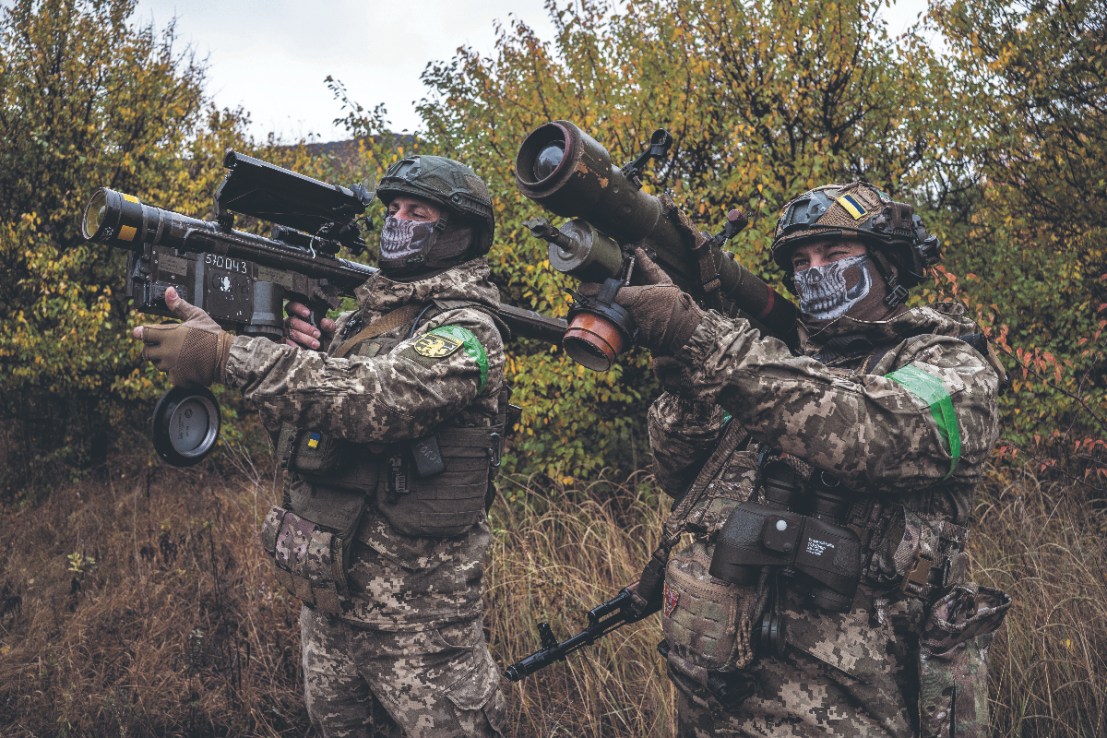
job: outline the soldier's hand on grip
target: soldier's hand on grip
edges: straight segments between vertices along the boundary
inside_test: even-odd
[[[632,315],[638,327],[638,343],[647,347],[656,355],[671,355],[686,343],[703,318],[703,312],[689,295],[673,284],[666,273],[640,248],[635,250],[636,270],[652,282],[644,285],[623,286],[616,295],[616,301]]]
[[[630,284],[635,286],[658,285],[673,285],[672,279],[657,263],[652,260],[644,249],[639,246],[634,249],[634,267],[631,273]]]
[[[329,318],[320,319],[318,328],[310,323],[312,315],[310,308],[304,304],[291,300],[286,306],[286,313],[284,343],[293,347],[320,350],[325,348],[336,328],[336,322]]]
[[[144,343],[143,356],[168,375],[171,382],[177,386],[208,386],[221,377],[226,365],[233,337],[222,329],[206,312],[182,299],[172,287],[165,292],[165,303],[173,313],[184,321],[180,324],[139,326],[134,329],[133,336]]]

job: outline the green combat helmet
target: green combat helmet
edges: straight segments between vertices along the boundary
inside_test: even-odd
[[[491,198],[486,184],[473,170],[461,163],[444,157],[425,155],[417,155],[408,157],[392,165],[380,181],[375,195],[387,206],[396,196],[407,195],[427,200],[441,207],[444,213],[440,230],[462,224],[473,228],[472,245],[464,256],[470,258],[486,254],[492,244],[495,224]]]
[[[888,285],[890,298],[897,303],[906,299],[906,289],[927,280],[926,269],[941,260],[939,240],[927,232],[911,204],[894,201],[885,193],[864,182],[857,181],[846,184],[830,184],[813,189],[793,199],[784,206],[776,227],[770,254],[786,273],[785,284],[794,292],[790,257],[792,249],[799,244],[816,240],[857,239],[869,246],[869,251]],[[889,269],[889,262],[895,266],[895,271]]]

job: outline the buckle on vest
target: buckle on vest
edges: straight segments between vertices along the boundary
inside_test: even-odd
[[[901,587],[901,591],[908,595],[925,598],[930,589],[930,576],[934,561],[933,557],[920,551],[916,556],[911,569],[905,575]]]

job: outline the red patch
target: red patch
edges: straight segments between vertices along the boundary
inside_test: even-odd
[[[672,590],[666,582],[663,589],[664,605],[664,613],[665,617],[670,617],[677,607],[680,597],[680,593]]]

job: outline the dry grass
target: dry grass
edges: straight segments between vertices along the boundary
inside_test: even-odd
[[[0,567],[0,736],[311,736],[301,701],[295,602],[276,589],[256,544],[257,524],[276,493],[247,463],[227,480],[210,472],[158,469],[110,474],[111,481],[59,489],[35,507],[5,510],[0,543],[6,554]],[[1011,591],[1017,602],[994,648],[995,736],[1094,736],[1107,734],[1107,584],[1104,577],[1106,516],[1063,487],[1040,488],[1033,479],[997,471],[983,496],[974,548],[978,581]],[[516,504],[494,507],[495,546],[488,584],[489,626],[495,657],[505,665],[537,648],[536,622],[547,618],[561,639],[585,625],[585,612],[634,579],[653,546],[665,509],[643,478],[620,485],[607,483],[584,490],[549,490],[540,494],[521,481],[501,481]],[[515,736],[671,736],[672,695],[655,648],[661,634],[656,618],[626,628],[515,686],[506,684]]]
[[[143,736],[302,735],[306,728],[298,682],[298,629],[293,605],[270,584],[269,572],[255,550],[256,524],[264,503],[254,482],[225,483],[200,473],[152,469],[136,475],[116,472],[109,483],[58,489],[41,505],[7,515],[0,543],[8,554],[0,571],[0,590],[7,594],[0,612],[0,734],[7,736]]]
[[[1043,487],[1032,476],[996,472],[985,500],[978,508],[978,521],[973,548],[976,580],[1011,593],[1015,604],[996,640],[991,653],[994,734],[998,736],[1050,736],[1056,738],[1093,738],[1107,735],[1107,514],[1102,504],[1095,506],[1082,498],[1083,488],[1072,489],[1056,483]]]
[[[520,506],[494,508],[495,550],[488,590],[494,654],[505,665],[539,648],[537,622],[547,620],[560,641],[587,625],[586,611],[617,594],[622,587],[636,580],[656,543],[664,515],[656,494],[651,494],[647,481],[622,485],[598,484],[588,491],[559,490],[557,506],[529,495]],[[673,736],[673,695],[655,646],[662,637],[656,618],[615,631],[597,643],[509,688],[515,707],[513,736],[588,736]]]

